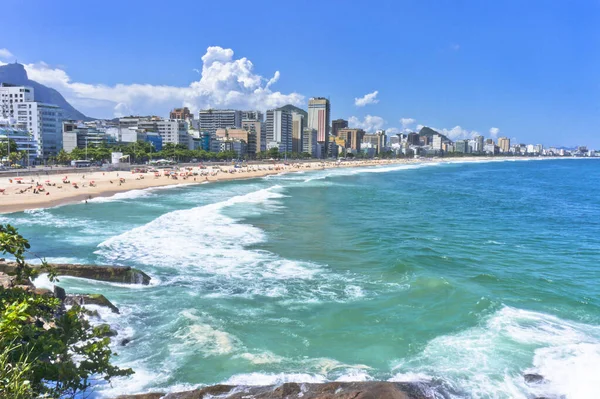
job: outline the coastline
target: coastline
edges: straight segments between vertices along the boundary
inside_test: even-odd
[[[40,175],[21,178],[20,183],[13,177],[0,177],[0,213],[5,214],[54,207],[82,202],[88,199],[107,197],[134,190],[143,190],[153,188],[218,182],[223,181],[258,178],[270,175],[303,171],[314,171],[337,168],[370,167],[394,165],[433,163],[487,162],[511,160],[556,159],[552,158],[525,157],[521,158],[501,157],[465,157],[463,158],[433,158],[347,161],[339,162],[321,161],[294,163],[263,163],[237,168],[234,165],[201,167],[175,167],[171,169],[178,175],[176,180],[165,174],[166,169],[160,169],[158,175],[154,172],[136,173],[129,171],[121,171],[81,173],[62,175]],[[39,182],[43,190],[39,193],[33,193]],[[182,172],[189,176],[181,176]]]

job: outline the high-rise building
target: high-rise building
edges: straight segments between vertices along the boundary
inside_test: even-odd
[[[296,112],[292,112],[292,147],[291,151],[298,153],[302,152],[302,135],[305,127],[304,115]]]
[[[341,129],[347,128],[348,126],[348,121],[343,119],[339,119],[332,121],[332,125],[331,134],[335,136],[338,136],[338,131]]]
[[[317,130],[317,141],[323,147],[322,156],[326,158],[326,151],[328,147],[330,116],[330,103],[328,99],[321,97],[316,97],[309,100],[308,111],[308,121],[307,126]]]
[[[302,152],[307,153],[314,157],[316,156],[317,138],[317,133],[316,129],[308,128],[304,128],[302,139]]]
[[[420,139],[418,133],[412,132],[413,133],[409,133],[407,137],[407,141],[409,145],[419,145],[420,143]]]
[[[364,134],[362,139],[362,143],[369,143],[375,150],[376,154],[380,154],[383,150],[386,144],[386,136],[384,130],[380,130],[373,134]]]
[[[505,153],[511,152],[510,151],[510,139],[506,137],[502,137],[498,138],[498,146],[500,150],[500,152]]]
[[[441,151],[442,149],[442,136],[440,135],[434,135],[432,141],[432,149],[435,151]]]
[[[257,153],[264,150],[263,146],[266,146],[266,141],[263,137],[262,133],[264,129],[264,123],[257,120],[242,120],[242,128],[255,135],[256,143],[254,147],[249,146],[248,151],[250,153]]]
[[[345,128],[338,131],[338,137],[342,138],[353,151],[356,152],[360,151],[361,147],[361,143],[365,134],[364,130],[358,129]]]
[[[283,110],[268,110],[266,116],[266,135],[267,149],[274,148],[278,148],[280,152],[290,152],[292,147],[292,116],[291,112]]]
[[[57,155],[62,148],[62,132],[63,110],[59,106],[52,104],[47,104],[34,101],[34,88],[27,86],[16,86],[5,84],[0,85],[0,117],[13,118],[30,133],[38,144],[37,149],[37,158],[46,159]]]
[[[177,108],[173,109],[170,113],[170,119],[173,120],[188,120],[193,119],[193,114],[189,111],[188,107],[184,107],[182,108]]]
[[[474,152],[479,153],[483,152],[484,142],[484,138],[482,135],[478,135],[474,137],[474,139],[476,143],[474,147]]]
[[[470,149],[469,144],[469,140],[457,140],[455,143],[455,152],[460,153],[469,153]]]
[[[262,112],[257,110],[249,110],[247,111],[242,111],[242,121],[245,120],[253,120],[257,121],[262,122],[264,121],[264,117]]]
[[[0,83],[0,117],[5,118],[13,118],[17,119],[16,104],[26,102],[34,102],[34,88],[27,86],[16,86],[4,83]],[[21,121],[25,121],[26,119],[24,114],[21,115]]]
[[[226,110],[211,109],[207,110],[203,110],[199,111],[199,125],[198,123],[199,130],[213,134],[220,128],[224,128],[241,127],[242,117],[242,111],[236,110]]]
[[[140,120],[137,125],[137,129],[158,133],[162,139],[162,143],[170,143],[178,145],[183,145],[189,148],[190,142],[188,131],[188,123],[182,120]]]

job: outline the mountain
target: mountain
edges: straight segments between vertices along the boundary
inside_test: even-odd
[[[278,108],[278,110],[283,110],[291,112],[295,112],[303,115],[306,122],[308,119],[308,112],[300,108],[290,104],[289,104],[282,107]]]
[[[93,120],[77,110],[67,102],[63,96],[56,90],[48,87],[35,81],[29,79],[26,71],[23,65],[18,63],[13,63],[0,66],[0,83],[4,83],[21,86],[31,86],[34,90],[34,100],[38,102],[59,105],[63,110],[65,119],[82,120],[86,121]]]
[[[435,135],[439,135],[442,137],[442,141],[451,141],[449,138],[433,129],[432,129],[428,127],[424,127],[418,132],[419,136],[426,136],[431,137]]]

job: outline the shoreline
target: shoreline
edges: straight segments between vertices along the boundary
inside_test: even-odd
[[[515,161],[557,159],[553,157],[525,157],[521,158],[503,157],[465,157],[461,158],[432,158],[346,161],[339,162],[321,161],[294,163],[268,163],[254,164],[236,168],[234,165],[200,167],[176,167],[158,170],[159,172],[134,173],[121,171],[82,173],[64,175],[41,175],[18,178],[14,177],[0,177],[0,214],[7,214],[39,209],[49,208],[78,203],[96,198],[109,197],[129,191],[173,187],[178,186],[257,178],[274,175],[299,172],[341,168],[350,168],[433,163],[490,162],[511,160]],[[177,174],[177,180],[164,173],[168,171]],[[43,191],[36,193],[39,186]]]

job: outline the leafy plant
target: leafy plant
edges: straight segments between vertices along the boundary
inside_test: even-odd
[[[60,300],[54,297],[42,295],[19,288],[0,288],[0,366],[4,371],[0,373],[0,397],[23,398],[43,396],[56,397],[73,396],[89,388],[96,379],[103,379],[109,381],[112,377],[132,375],[132,369],[121,369],[111,364],[110,360],[113,354],[109,347],[110,340],[106,335],[105,329],[92,327],[85,317],[86,311],[77,305],[66,311]],[[25,255],[30,247],[28,241],[19,234],[15,228],[9,225],[0,225],[0,253],[13,255],[17,263],[17,281],[22,282],[37,274],[25,261]]]

